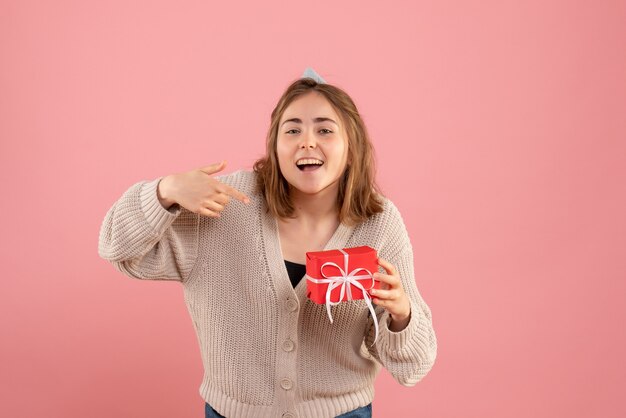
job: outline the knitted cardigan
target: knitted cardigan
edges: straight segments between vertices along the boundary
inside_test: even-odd
[[[206,217],[192,212],[176,204],[166,210],[158,201],[157,188],[161,178],[135,183],[109,209],[101,226],[99,237],[99,255],[126,276],[137,279],[177,281],[183,285],[185,302],[196,332],[204,368],[204,376],[199,389],[201,397],[221,414],[229,418],[301,417],[306,418],[334,417],[372,402],[374,395],[374,382],[382,365],[400,385],[413,386],[429,372],[436,358],[437,344],[429,308],[419,294],[414,278],[412,247],[401,215],[391,201],[384,197],[384,211],[355,226],[340,224],[324,249],[333,249],[366,245],[377,249],[379,257],[385,259],[397,268],[405,291],[410,300],[411,314],[407,327],[397,333],[389,330],[390,314],[382,307],[374,305],[380,330],[376,343],[372,346],[375,331],[372,318],[364,300],[347,301],[332,307],[333,323],[329,321],[325,305],[315,304],[306,297],[306,280],[301,280],[295,289],[290,282],[281,251],[277,220],[268,212],[263,198],[257,190],[254,172],[242,170],[215,178],[241,191],[252,199],[248,206],[233,198],[219,218]]]

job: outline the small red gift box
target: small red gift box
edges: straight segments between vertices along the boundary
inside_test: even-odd
[[[356,247],[306,253],[307,297],[317,304],[323,304],[328,303],[335,304],[342,301],[364,299],[363,290],[354,283],[356,282],[366,291],[380,288],[380,282],[373,279],[372,275],[378,271],[378,262],[376,250],[368,246]],[[330,285],[331,287],[330,296],[327,300],[327,292]]]

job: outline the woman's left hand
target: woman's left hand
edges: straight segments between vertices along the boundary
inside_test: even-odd
[[[372,301],[377,305],[382,306],[389,312],[392,318],[390,329],[397,332],[405,328],[409,321],[411,312],[409,299],[404,290],[398,273],[394,266],[383,259],[379,258],[377,263],[386,270],[387,274],[377,272],[373,274],[374,279],[382,282],[381,289],[372,289],[368,292],[374,297]]]

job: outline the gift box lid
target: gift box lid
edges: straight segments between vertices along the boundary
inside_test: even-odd
[[[332,256],[340,256],[344,254],[341,251],[337,249],[322,251],[307,252],[306,254],[307,260],[315,258],[325,257]],[[376,250],[374,248],[367,246],[360,246],[358,247],[344,248],[343,250],[350,255],[355,255],[366,254]]]

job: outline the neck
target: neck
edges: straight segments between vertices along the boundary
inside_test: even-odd
[[[309,194],[303,193],[293,187],[290,192],[291,201],[294,207],[294,212],[295,218],[299,223],[308,224],[316,224],[320,222],[327,222],[332,219],[333,222],[339,222],[339,216],[337,208],[338,185],[336,184],[315,194]]]

